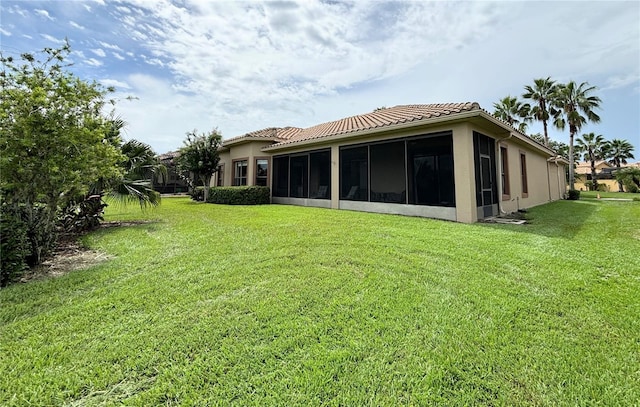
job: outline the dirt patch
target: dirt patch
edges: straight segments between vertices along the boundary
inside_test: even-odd
[[[73,271],[88,268],[106,261],[114,257],[99,251],[88,249],[80,245],[75,241],[67,240],[59,243],[53,254],[39,265],[29,270],[21,277],[19,281],[24,283],[32,280],[50,277],[59,277]]]
[[[76,239],[71,239],[68,238],[59,240],[58,245],[52,254],[39,265],[27,271],[18,281],[23,283],[38,279],[54,277],[59,277],[73,271],[85,269],[97,265],[113,258],[113,257],[103,252],[86,248],[79,244]],[[117,222],[105,222],[100,225],[100,228],[109,228],[131,226],[149,223],[154,223],[149,221]]]

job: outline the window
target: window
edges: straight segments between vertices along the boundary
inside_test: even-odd
[[[219,165],[217,169],[217,179],[216,186],[223,186],[224,182],[224,163],[223,165]]]
[[[375,202],[400,203],[406,203],[406,180],[405,157],[405,141],[397,141],[370,145],[370,201]]]
[[[346,200],[438,206],[455,207],[453,144],[451,134],[440,133],[401,140],[354,147],[345,147],[340,150],[340,199]]]
[[[304,155],[290,156],[290,197],[308,198],[308,160],[309,156],[306,154]]]
[[[313,198],[312,199],[331,199],[331,154],[330,150],[323,150],[293,155],[291,155],[273,157],[273,196],[280,197]]]
[[[508,168],[508,151],[506,147],[500,147],[501,169],[501,176],[503,200],[507,200],[510,199],[510,188]]]
[[[256,176],[255,185],[260,186],[267,186],[268,182],[268,159],[256,159]]]
[[[340,199],[349,200],[364,201],[368,201],[368,146],[354,147],[340,149]]]
[[[418,205],[441,206],[450,207],[455,206],[454,172],[453,157],[453,144],[451,134],[442,136],[426,137],[407,140],[407,168],[409,192],[408,203]]]
[[[528,194],[527,171],[526,164],[526,154],[521,152],[520,155],[521,174],[522,190],[522,196],[527,198]]]
[[[234,172],[233,185],[238,186],[247,185],[247,160],[240,160],[238,161],[234,161]]]
[[[289,156],[282,156],[278,157],[273,157],[273,196],[280,197],[289,197]]]
[[[331,194],[330,188],[331,182],[331,154],[330,150],[325,150],[323,151],[313,152],[309,154],[309,197],[315,199],[331,199]]]

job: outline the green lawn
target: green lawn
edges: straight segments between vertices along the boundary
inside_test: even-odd
[[[138,208],[109,207],[108,220],[154,220],[140,225],[105,228],[84,238],[85,245],[112,255],[113,259],[89,269],[0,290],[0,405],[321,405],[616,405],[637,405],[640,395],[640,202],[596,200],[562,201],[529,210],[527,225],[464,224],[408,217],[275,205],[250,207],[201,204],[183,198],[166,198],[159,208],[142,214]]]

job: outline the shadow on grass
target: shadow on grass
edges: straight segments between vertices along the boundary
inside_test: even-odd
[[[590,218],[595,212],[599,202],[594,202],[581,200],[575,201],[564,200],[553,202],[532,208],[528,209],[525,215],[527,223],[523,225],[495,224],[481,224],[488,227],[512,230],[516,232],[530,233],[542,235],[548,237],[572,238],[583,228]]]

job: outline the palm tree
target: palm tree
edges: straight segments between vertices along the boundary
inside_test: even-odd
[[[506,122],[513,127],[524,133],[526,130],[527,122],[531,120],[530,111],[530,105],[522,102],[518,101],[516,97],[506,96],[497,103],[494,103],[494,116]]]
[[[554,125],[559,129],[564,130],[567,125],[569,126],[569,163],[569,181],[570,189],[573,190],[575,186],[574,161],[575,163],[574,150],[574,139],[575,135],[587,121],[598,123],[601,119],[593,110],[600,107],[601,99],[596,96],[590,95],[597,87],[591,86],[586,82],[577,85],[573,80],[566,84],[559,84],[554,92],[551,112],[554,117]]]
[[[586,161],[590,161],[591,174],[592,186],[592,190],[597,190],[598,188],[597,178],[596,174],[595,161],[598,160],[604,159],[604,152],[607,147],[608,142],[604,138],[602,135],[596,135],[592,132],[587,134],[583,134],[582,137],[576,140],[577,147],[577,151],[584,154],[582,158]]]
[[[613,139],[608,143],[604,152],[605,159],[609,160],[609,162],[617,168],[617,172],[620,172],[621,166],[623,164],[627,164],[627,159],[634,158],[632,153],[633,147],[627,140]],[[622,181],[618,180],[619,192],[623,192],[623,185]]]
[[[155,153],[149,145],[133,139],[122,144],[120,135],[127,124],[120,116],[109,118],[109,126],[105,140],[119,147],[124,160],[120,163],[123,175],[119,178],[109,179],[102,179],[92,185],[89,194],[91,196],[101,197],[105,194],[123,203],[138,203],[142,207],[160,205],[160,194],[152,189],[152,176],[158,173],[166,175],[166,167],[157,160]]]
[[[166,167],[158,161],[157,156],[150,146],[134,139],[133,139],[120,146],[125,159],[122,165],[125,173],[123,178],[112,183],[109,191],[109,195],[114,198],[123,202],[134,202],[138,203],[143,207],[148,205],[153,206],[157,206],[160,202],[160,194],[152,188],[152,180],[155,175],[160,174],[166,177]]]
[[[525,92],[522,96],[523,98],[531,100],[536,103],[532,105],[530,113],[532,117],[541,122],[542,120],[544,132],[544,145],[548,147],[549,146],[548,125],[548,121],[550,117],[550,113],[549,108],[552,103],[554,94],[556,90],[556,82],[547,77],[547,78],[534,79],[534,86],[525,86]]]

